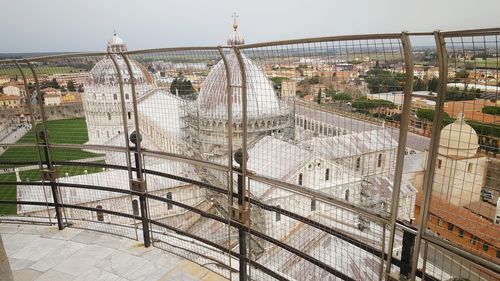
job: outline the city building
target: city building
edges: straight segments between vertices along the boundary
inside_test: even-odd
[[[21,97],[17,95],[0,95],[0,107],[7,108],[17,108],[20,106],[21,102]]]
[[[478,135],[474,129],[464,121],[464,114],[460,113],[455,122],[444,127],[441,131],[441,137],[439,145],[433,191],[436,196],[452,204],[459,206],[463,206],[479,200],[482,188],[485,182],[486,161],[487,157],[479,153]]]

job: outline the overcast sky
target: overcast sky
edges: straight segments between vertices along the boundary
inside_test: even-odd
[[[446,30],[500,27],[500,0],[357,0],[322,0],[318,1],[306,0],[196,0],[43,0],[0,0],[0,52],[88,51],[103,51],[115,28],[128,45],[129,49],[137,49],[182,46],[223,45],[231,29],[233,12],[237,12],[241,32],[247,43],[322,36],[354,34],[398,32],[403,30],[418,31]]]

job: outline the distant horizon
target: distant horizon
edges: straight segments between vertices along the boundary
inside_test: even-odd
[[[232,31],[233,13],[237,13],[238,29],[248,43],[345,35],[411,32],[431,32],[435,30],[460,30],[499,27],[498,14],[500,7],[500,0],[478,0],[471,5],[463,0],[427,0],[413,1],[379,0],[375,1],[365,0],[336,2],[328,0],[318,0],[311,2],[297,0],[255,1],[233,0],[206,1],[188,0],[180,2],[170,2],[159,0],[149,0],[139,3],[132,0],[75,0],[70,2],[63,0],[5,0],[2,4],[3,12],[0,21],[0,53],[64,52],[105,51],[106,43],[113,34],[113,29],[126,42],[130,50],[191,46],[216,46],[225,44],[228,34]],[[432,35],[411,42],[416,46],[433,45]],[[22,11],[22,15],[15,11]]]

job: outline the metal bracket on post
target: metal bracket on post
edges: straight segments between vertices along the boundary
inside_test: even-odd
[[[58,173],[56,169],[44,169],[40,172],[42,172],[42,179],[45,181],[50,182],[54,182],[56,181],[58,177]]]
[[[231,206],[230,213],[231,211],[231,219],[244,225],[248,226],[250,221],[250,214],[248,204],[244,204],[246,205],[235,205]]]
[[[131,179],[130,182],[131,190],[138,192],[145,193],[147,189],[147,186],[146,181],[138,179]]]

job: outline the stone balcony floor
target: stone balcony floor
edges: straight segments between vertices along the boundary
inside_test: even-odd
[[[56,226],[1,224],[0,231],[13,273],[15,281],[114,281],[137,280],[151,281],[156,280],[180,280],[184,281],[201,280],[205,281],[226,280],[220,276],[185,259],[153,247],[146,248],[136,241],[104,233],[69,228],[59,231]]]

